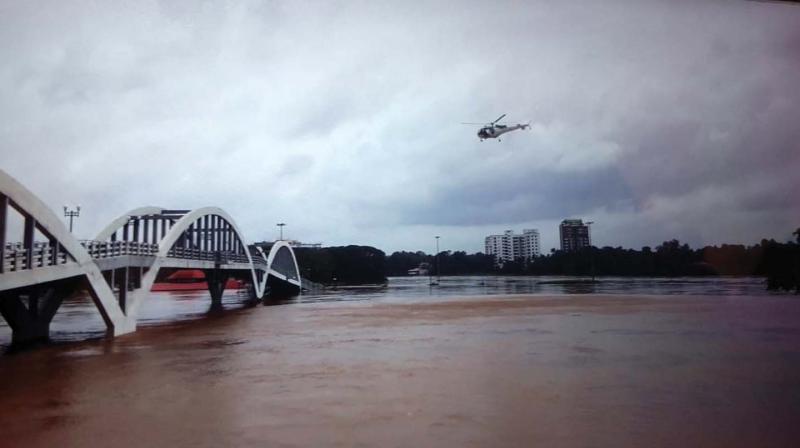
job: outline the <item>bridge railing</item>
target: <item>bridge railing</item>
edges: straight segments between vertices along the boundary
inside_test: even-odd
[[[169,250],[167,254],[168,257],[186,259],[202,260],[220,262],[224,264],[229,263],[249,263],[249,260],[246,255],[232,252],[214,251],[206,251],[196,248],[177,247],[177,246]]]
[[[2,260],[3,266],[2,272],[12,272],[25,270],[57,264],[63,264],[69,261],[66,253],[62,249],[53,260],[54,247],[46,242],[35,242],[31,250],[30,265],[28,261],[28,251],[22,243],[8,243],[3,248]],[[103,259],[122,256],[156,256],[159,250],[158,244],[129,241],[116,241],[110,242],[104,241],[82,240],[81,244],[93,259]],[[231,263],[249,263],[247,256],[239,253],[215,251],[206,251],[195,248],[174,247],[168,253],[168,257],[219,262],[224,264]],[[266,261],[259,257],[253,256],[253,261],[257,266],[266,265]]]
[[[80,242],[92,258],[99,259],[123,256],[155,256],[158,252],[158,244],[150,243],[145,243],[130,241],[114,241],[112,242],[85,240]]]
[[[2,259],[3,267],[2,272],[11,272],[31,269],[37,267],[47,266],[55,264],[63,264],[67,262],[67,254],[61,250],[53,260],[54,249],[48,242],[35,242],[31,251],[30,266],[28,262],[28,251],[22,243],[9,243],[4,246]]]

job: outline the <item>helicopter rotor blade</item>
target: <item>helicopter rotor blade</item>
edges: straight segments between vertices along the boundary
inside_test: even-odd
[[[496,123],[506,116],[506,114],[502,114],[501,116],[492,122],[492,124],[495,124]]]
[[[461,122],[461,124],[468,125],[480,125],[482,126],[486,124],[484,123],[479,123],[465,122]]]

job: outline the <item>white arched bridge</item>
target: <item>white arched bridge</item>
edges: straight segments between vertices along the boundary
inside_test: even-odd
[[[232,218],[220,208],[206,207],[194,210],[172,210],[159,207],[141,207],[121,215],[90,241],[77,241],[57,216],[38,198],[12,177],[0,170],[0,308],[0,312],[12,329],[14,343],[47,338],[51,321],[64,298],[80,288],[88,291],[103,319],[111,337],[135,331],[138,311],[147,298],[154,283],[178,270],[191,269],[204,271],[213,305],[219,304],[228,279],[237,278],[248,282],[253,299],[259,300],[268,295],[291,295],[300,292],[301,280],[294,252],[288,243],[281,241],[270,244],[248,245]],[[21,216],[18,237],[14,238],[8,215],[13,209]]]

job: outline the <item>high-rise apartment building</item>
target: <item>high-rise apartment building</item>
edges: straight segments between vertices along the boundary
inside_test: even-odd
[[[501,235],[490,235],[485,238],[485,253],[491,255],[495,255],[497,262],[512,261],[518,258],[530,258],[540,256],[540,242],[539,231],[536,229],[525,229],[522,234],[514,234],[512,230],[507,230]]]
[[[564,219],[559,227],[561,250],[566,252],[575,251],[585,247],[591,247],[591,240],[589,230],[589,223],[584,224],[581,219]]]
[[[521,237],[521,253],[524,258],[531,258],[541,256],[540,243],[540,237],[538,229],[523,229],[523,233]]]

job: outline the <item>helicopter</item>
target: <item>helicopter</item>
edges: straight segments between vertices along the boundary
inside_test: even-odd
[[[483,124],[485,123],[470,123],[462,122],[462,124],[473,125],[479,125],[483,126],[477,133],[477,135],[481,141],[491,138],[498,138],[498,141],[502,141],[499,138],[502,134],[519,129],[525,129],[530,127],[530,122],[526,124],[507,125],[497,124],[507,114],[503,114],[491,123]]]

